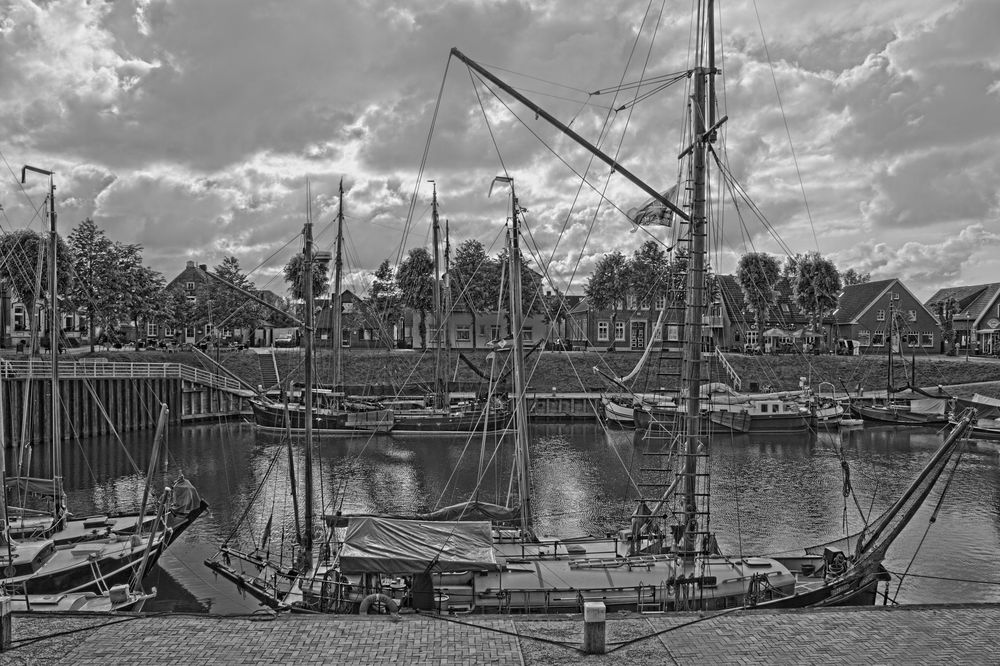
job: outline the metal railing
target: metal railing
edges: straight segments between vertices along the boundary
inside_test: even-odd
[[[89,362],[60,361],[58,365],[60,378],[178,378],[218,389],[244,394],[247,389],[236,380],[178,363]],[[6,379],[47,378],[51,372],[51,362],[43,359],[13,360],[0,360],[0,376]]]
[[[717,347],[715,349],[715,354],[723,368],[731,379],[733,387],[737,391],[741,390],[741,378],[733,366],[729,362],[722,350]]]

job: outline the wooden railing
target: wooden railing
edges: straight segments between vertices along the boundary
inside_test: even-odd
[[[84,378],[178,378],[198,383],[218,389],[242,393],[247,390],[236,380],[178,363],[81,362],[67,361],[60,361],[58,367],[60,377],[69,379]],[[4,378],[48,378],[51,372],[51,361],[36,359],[0,361],[0,375]]]

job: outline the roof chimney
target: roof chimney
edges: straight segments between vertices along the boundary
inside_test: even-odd
[[[205,264],[201,264],[198,266],[200,270],[208,272],[207,271],[207,265]]]
[[[195,267],[195,262],[191,260],[187,261],[187,268],[189,268],[190,269]]]

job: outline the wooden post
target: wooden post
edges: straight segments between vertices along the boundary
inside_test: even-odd
[[[0,653],[9,650],[12,640],[12,611],[11,598],[7,595],[0,598]]]
[[[587,654],[606,654],[606,608],[604,602],[584,602],[584,636],[583,651]]]

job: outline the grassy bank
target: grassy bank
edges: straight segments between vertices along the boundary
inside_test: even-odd
[[[798,356],[748,356],[733,354],[727,357],[742,379],[744,390],[752,383],[777,390],[797,388],[802,377],[815,388],[822,382],[830,382],[838,390],[878,390],[886,387],[887,363],[884,357]],[[531,387],[536,390],[580,391],[605,389],[609,383],[592,370],[595,366],[612,375],[620,376],[629,372],[639,360],[639,352],[600,353],[596,352],[536,352],[527,359]],[[375,351],[351,350],[342,354],[345,383],[355,385],[408,386],[413,393],[429,390],[434,374],[434,353],[415,351]],[[920,386],[953,385],[1000,380],[1000,363],[928,356],[916,360],[915,384]],[[212,366],[190,352],[117,351],[85,354],[120,362],[178,362],[212,371]],[[218,356],[221,365],[253,386],[262,382],[257,355],[249,351],[223,351]],[[454,353],[441,360],[448,379],[470,391],[483,381]],[[632,382],[636,391],[676,387],[676,377],[658,376],[654,357]],[[294,350],[276,350],[279,375],[301,380],[303,367],[301,352]],[[319,350],[316,361],[316,381],[330,381],[332,352]],[[471,362],[488,373],[492,362],[485,351],[464,353]],[[911,378],[912,368],[897,360],[894,369],[896,386],[904,384]],[[712,379],[721,379],[721,369],[713,362]]]

